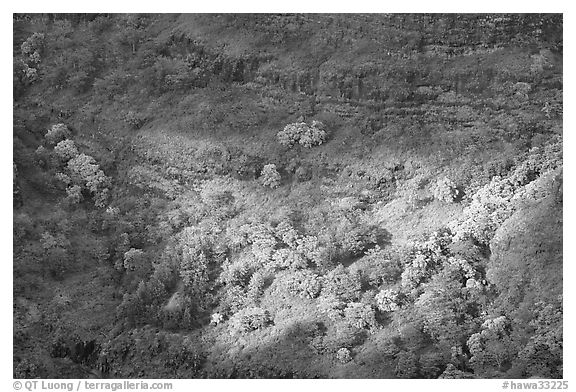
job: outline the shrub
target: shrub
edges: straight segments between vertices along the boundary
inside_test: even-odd
[[[448,203],[452,203],[457,199],[459,195],[459,191],[454,183],[449,179],[445,177],[445,178],[438,180],[432,190],[435,199]]]
[[[156,61],[150,69],[153,72],[150,75],[151,86],[155,92],[165,92],[169,90],[175,90],[184,89],[192,87],[203,87],[207,83],[208,77],[205,68],[201,62],[201,58],[193,54],[184,57],[180,56],[170,58],[162,56],[156,58]]]
[[[352,228],[343,233],[341,240],[341,246],[343,251],[348,254],[355,257],[361,255],[371,247],[377,244],[377,237],[375,227],[360,225]]]
[[[528,95],[532,89],[531,85],[527,83],[523,82],[518,82],[513,86],[514,92],[514,96],[523,101],[527,101],[529,97],[528,96]]]
[[[65,184],[68,185],[73,181],[71,179],[67,174],[59,172],[55,174],[55,178]]]
[[[278,172],[275,164],[266,164],[262,170],[261,175],[259,179],[261,184],[264,186],[269,187],[273,189],[278,188],[280,185],[281,176]]]
[[[124,255],[123,264],[125,269],[129,271],[133,271],[137,270],[140,266],[144,257],[144,251],[139,249],[131,248]]]
[[[300,166],[295,170],[294,174],[298,182],[305,182],[311,180],[313,176],[313,173],[310,167],[306,166]]]
[[[90,250],[90,254],[101,264],[102,264],[108,261],[110,257],[110,254],[108,249],[108,245],[102,241],[96,241]]]
[[[34,153],[35,161],[38,165],[42,166],[46,165],[49,159],[49,151],[43,146],[39,146],[35,151]]]
[[[280,144],[286,147],[291,147],[298,142],[302,133],[307,127],[306,123],[294,123],[286,125],[283,130],[279,131],[277,134],[277,138]]]
[[[398,309],[399,307],[398,305],[399,301],[398,297],[399,293],[397,290],[389,289],[384,289],[377,294],[375,298],[377,305],[380,310],[384,312],[392,312]]]
[[[344,311],[344,315],[347,322],[351,325],[356,328],[363,329],[368,329],[372,330],[377,326],[374,309],[369,305],[357,302],[353,302],[348,304]]]
[[[14,378],[23,379],[28,379],[41,378],[46,377],[47,372],[45,368],[40,364],[36,363],[31,360],[24,358],[15,366],[14,371]]]
[[[306,260],[298,253],[288,248],[283,248],[275,251],[272,255],[272,267],[279,269],[293,269],[306,268],[307,264]]]
[[[110,178],[106,176],[94,159],[90,156],[83,154],[79,154],[79,155],[69,160],[67,164],[67,168],[74,183],[78,185],[84,186],[94,195],[94,202],[97,207],[104,207],[108,197],[110,182],[111,182]]]
[[[340,265],[331,271],[324,277],[322,293],[323,296],[334,296],[339,299],[346,302],[355,300],[359,298],[361,291],[361,286],[360,275],[356,273],[352,273],[341,265]]]
[[[477,375],[491,377],[503,370],[504,366],[517,355],[517,350],[516,343],[511,340],[510,333],[510,321],[504,316],[500,316],[493,319],[488,319],[483,323],[481,332],[471,335],[467,342],[467,346],[471,355],[470,364]]]
[[[481,293],[482,289],[473,278],[475,271],[466,261],[453,258],[450,258],[444,265],[441,271],[434,275],[430,281],[422,285],[423,292],[415,302],[415,313],[422,324],[422,330],[434,340],[450,346],[455,346],[472,332],[476,326],[469,318],[481,305],[476,301],[477,295]],[[466,281],[470,287],[463,287]]]
[[[491,240],[496,230],[513,212],[513,206],[511,202],[515,192],[515,186],[509,178],[503,179],[497,176],[492,178],[491,182],[480,189],[473,195],[472,202],[464,211],[462,218],[453,224],[453,228],[456,240],[461,240],[469,237],[481,244],[487,245]]]
[[[57,247],[55,248],[51,248],[47,250],[44,255],[44,265],[47,269],[54,277],[58,278],[62,278],[63,274],[66,272],[70,265],[71,259],[70,254],[63,248]]]
[[[62,277],[62,274],[67,270],[71,258],[67,250],[70,246],[70,242],[62,233],[54,236],[47,232],[44,232],[41,237],[40,243],[44,251],[43,258],[43,266],[54,276],[58,278]]]
[[[328,352],[337,353],[339,349],[345,348],[350,350],[352,348],[361,345],[366,339],[368,335],[366,331],[352,326],[346,320],[340,320],[335,323],[333,327],[329,328],[323,340],[324,349]]]
[[[418,360],[414,353],[406,351],[401,351],[396,357],[397,362],[395,370],[395,373],[398,378],[416,378],[418,375]]]
[[[443,373],[437,378],[442,379],[473,379],[474,377],[473,373],[468,373],[460,370],[456,368],[453,364],[449,363]]]
[[[296,244],[297,242],[296,250],[302,257],[320,267],[323,263],[323,257],[322,248],[319,247],[319,239],[315,236],[307,235],[301,237],[297,239]]]
[[[224,321],[224,316],[220,313],[216,312],[211,315],[211,319],[210,324],[217,325]]]
[[[146,121],[146,117],[133,111],[128,111],[125,115],[123,120],[133,129],[136,130],[140,128],[144,125]]]
[[[45,42],[45,35],[41,33],[34,33],[23,42],[21,46],[21,51],[22,55],[26,57],[29,62],[33,64],[38,64],[41,59],[41,52],[44,46]]]
[[[66,162],[75,157],[79,155],[79,153],[73,141],[69,139],[64,140],[59,142],[54,148],[54,152],[65,162]]]
[[[31,217],[25,213],[22,212],[13,214],[13,227],[14,239],[15,241],[20,240],[29,235],[33,233],[34,223]]]
[[[198,304],[203,307],[207,304],[208,299],[207,292],[210,284],[208,274],[208,259],[204,251],[198,248],[187,245],[182,246],[182,256],[180,260],[179,271],[180,276],[186,288],[187,292],[197,300]]]
[[[545,115],[548,119],[550,119],[555,116],[562,116],[563,112],[563,108],[561,104],[555,103],[551,103],[547,101],[544,105],[541,110]]]
[[[350,350],[347,348],[340,348],[337,352],[336,357],[339,361],[340,363],[344,364],[350,362],[352,358],[351,359]]]
[[[135,81],[133,76],[128,74],[118,69],[115,69],[101,79],[96,79],[93,84],[94,92],[94,96],[99,97],[105,97],[108,99],[112,99],[115,95],[119,95],[126,91],[131,82]]]
[[[394,283],[400,278],[402,271],[399,255],[376,246],[366,252],[366,256],[353,264],[359,271],[361,275],[363,284],[374,287],[378,287],[384,283]]]
[[[247,257],[242,257],[233,260],[227,259],[222,266],[222,271],[219,277],[220,281],[230,287],[234,286],[238,286],[242,288],[246,287],[254,271],[255,267],[254,258],[249,256]]]
[[[281,221],[275,228],[274,233],[276,237],[291,248],[296,248],[299,237],[298,233],[289,222]]]
[[[265,275],[260,271],[256,271],[251,277],[246,290],[247,298],[251,303],[256,303],[263,294],[265,285]]]
[[[344,314],[343,312],[346,304],[344,301],[332,294],[322,294],[318,301],[318,309],[320,313],[326,316],[330,319],[334,321],[338,321],[342,319]]]
[[[407,264],[402,274],[402,279],[401,283],[403,288],[409,291],[414,289],[424,282],[428,280],[433,274],[447,259],[451,253],[448,247],[452,240],[450,232],[444,231],[436,231],[430,235],[427,241],[416,244],[412,252],[411,259]]]
[[[187,337],[182,338],[181,336],[173,335],[166,339],[168,346],[165,352],[165,358],[164,363],[169,370],[179,377],[191,376],[189,374],[196,374],[201,369],[204,358],[204,354],[199,350],[201,350],[194,340]]]
[[[429,353],[421,354],[419,361],[420,374],[422,378],[436,379],[442,374],[442,370],[445,365],[445,360],[441,352],[433,352]]]
[[[277,240],[271,232],[269,227],[261,224],[251,226],[249,234],[249,240],[251,243],[251,250],[255,260],[261,264],[266,264],[270,261],[275,249],[277,245]]]
[[[38,70],[35,68],[29,66],[25,63],[20,63],[20,69],[21,73],[20,76],[22,81],[26,83],[30,84],[38,80]]]
[[[311,126],[301,134],[299,144],[307,148],[310,148],[314,146],[321,145],[325,141],[326,135],[323,124],[317,121],[313,121]]]
[[[234,194],[235,184],[228,179],[221,179],[215,178],[204,183],[200,192],[200,196],[203,202],[213,209],[218,209],[232,206],[235,200]]]
[[[539,53],[531,56],[532,61],[530,66],[530,70],[533,76],[537,78],[543,74],[545,70],[549,69],[553,67],[553,65],[550,61],[545,54]]]
[[[109,197],[109,189],[105,188],[97,191],[94,195],[94,203],[96,207],[103,208],[105,207]]]
[[[228,315],[236,313],[248,306],[249,301],[243,289],[239,286],[231,285],[232,286],[227,286],[220,301],[219,309],[221,313]]]
[[[81,187],[77,185],[72,185],[72,186],[66,188],[67,197],[66,199],[72,204],[79,204],[82,200],[83,198],[81,190]]]
[[[69,245],[69,242],[62,233],[60,235],[54,236],[48,232],[44,232],[41,236],[40,242],[44,250],[48,250],[56,248],[66,249]]]
[[[49,129],[45,135],[45,139],[49,144],[54,145],[61,141],[70,137],[71,133],[67,126],[63,123],[59,123],[54,125]]]

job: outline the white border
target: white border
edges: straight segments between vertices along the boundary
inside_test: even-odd
[[[12,391],[12,262],[12,193],[11,189],[12,131],[12,91],[11,87],[12,64],[12,12],[19,12],[205,12],[407,12],[484,12],[488,13],[511,12],[553,12],[564,13],[564,77],[564,106],[569,109],[564,111],[564,168],[564,212],[565,218],[564,241],[568,246],[564,248],[564,331],[564,374],[573,389],[576,385],[576,379],[571,378],[575,371],[573,357],[575,347],[571,329],[574,325],[574,313],[571,301],[574,293],[571,279],[574,275],[574,252],[570,242],[573,237],[574,207],[571,203],[574,187],[574,159],[571,153],[574,147],[573,115],[572,111],[574,84],[574,43],[576,19],[566,3],[555,1],[538,1],[506,2],[493,0],[472,2],[468,1],[448,1],[408,2],[381,1],[377,2],[351,1],[343,3],[303,0],[293,0],[285,2],[256,1],[202,2],[157,2],[143,3],[102,0],[88,4],[83,2],[59,1],[42,2],[36,0],[2,5],[2,22],[2,38],[4,58],[2,62],[2,75],[5,82],[2,97],[5,125],[2,132],[0,176],[4,186],[1,194],[4,223],[1,228],[2,248],[5,255],[5,272],[0,274],[1,300],[1,314],[5,316],[5,322],[1,323],[2,339],[0,361],[0,390]],[[227,389],[231,387],[256,391],[260,390],[269,392],[271,388],[316,390],[320,388],[346,390],[358,387],[381,391],[389,389],[393,391],[404,389],[450,391],[486,391],[501,390],[503,380],[267,380],[165,380],[173,382],[175,391]]]

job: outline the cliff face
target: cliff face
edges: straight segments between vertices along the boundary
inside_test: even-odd
[[[473,76],[481,70],[476,63],[479,55],[486,56],[511,45],[529,45],[536,54],[544,44],[555,52],[562,51],[562,28],[557,15],[422,15],[382,14],[360,15],[310,15],[185,15],[176,19],[177,27],[172,30],[170,39],[180,47],[180,52],[217,53],[221,56],[237,59],[238,63],[226,62],[215,68],[229,80],[248,82],[258,79],[306,94],[323,95],[330,91],[337,91],[340,97],[355,99],[372,99],[379,101],[386,97],[376,92],[387,88],[382,78],[387,76],[400,86],[413,87],[441,82],[443,72],[453,72],[451,65],[463,56],[469,59],[470,68],[460,70],[460,79],[450,81],[465,91],[466,75]],[[483,66],[483,77],[489,79],[496,70]],[[444,63],[444,69],[436,66],[437,62]]]

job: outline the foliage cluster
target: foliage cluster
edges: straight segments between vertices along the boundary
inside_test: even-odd
[[[292,147],[296,144],[300,144],[304,147],[309,148],[320,145],[326,141],[327,134],[323,123],[319,121],[313,120],[310,126],[306,122],[293,123],[286,125],[282,130],[277,133],[278,142],[285,147]]]

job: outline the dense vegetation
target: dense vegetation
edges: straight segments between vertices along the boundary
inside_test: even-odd
[[[562,16],[556,15],[95,15],[14,15],[14,377],[139,377],[322,378],[327,377],[428,378],[562,378]]]

